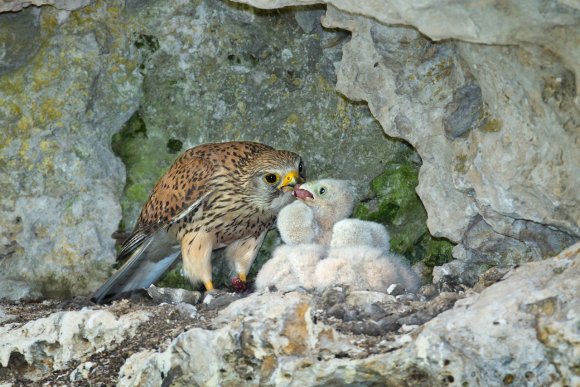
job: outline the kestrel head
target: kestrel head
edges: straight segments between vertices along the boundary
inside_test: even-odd
[[[266,210],[278,212],[281,208],[290,203],[293,199],[292,192],[295,185],[303,183],[305,178],[305,168],[302,159],[298,154],[288,151],[272,149],[261,153],[248,162],[247,167],[251,177],[248,183],[251,187],[247,187],[251,193],[250,200],[256,204],[259,208]]]

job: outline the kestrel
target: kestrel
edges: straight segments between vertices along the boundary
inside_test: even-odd
[[[355,188],[350,181],[331,179],[321,179],[296,186],[292,193],[298,200],[290,205],[283,208],[279,214],[277,221],[278,230],[283,241],[288,244],[318,243],[328,245],[333,235],[332,230],[334,224],[341,220],[346,218],[352,213],[355,202]]]
[[[302,183],[304,179],[304,167],[300,156],[290,151],[278,150],[266,145],[250,142],[226,142],[196,146],[184,152],[157,183],[143,207],[133,232],[125,242],[117,259],[129,259],[113,276],[94,293],[93,300],[98,303],[113,299],[126,292],[147,287],[158,280],[169,268],[181,254],[184,272],[192,283],[202,282],[207,290],[213,290],[211,262],[212,250],[225,247],[225,256],[232,262],[240,280],[245,282],[248,271],[267,232],[273,225],[280,209],[294,199],[291,192],[296,184]]]

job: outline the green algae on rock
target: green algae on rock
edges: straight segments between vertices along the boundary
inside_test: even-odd
[[[415,191],[418,181],[419,166],[411,162],[405,163],[392,163],[387,165],[383,173],[372,180],[371,185],[372,197],[361,202],[355,209],[354,216],[361,219],[379,222],[386,226],[390,233],[392,250],[405,256],[413,263],[422,261],[428,266],[440,265],[453,259],[451,253],[453,244],[447,240],[431,236],[426,226],[427,214],[420,200]]]

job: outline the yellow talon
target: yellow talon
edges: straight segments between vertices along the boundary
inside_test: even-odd
[[[242,273],[239,273],[238,278],[239,276],[239,278],[242,282],[246,282],[247,279],[246,274]]]
[[[212,281],[208,281],[204,283],[204,285],[207,291],[213,290],[214,288]]]

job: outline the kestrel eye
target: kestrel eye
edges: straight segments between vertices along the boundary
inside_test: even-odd
[[[267,183],[272,184],[273,184],[277,183],[279,179],[277,175],[275,174],[266,174],[264,177],[264,179]]]
[[[319,191],[320,196],[321,195],[324,195],[326,193],[326,189],[325,187],[321,187]]]

